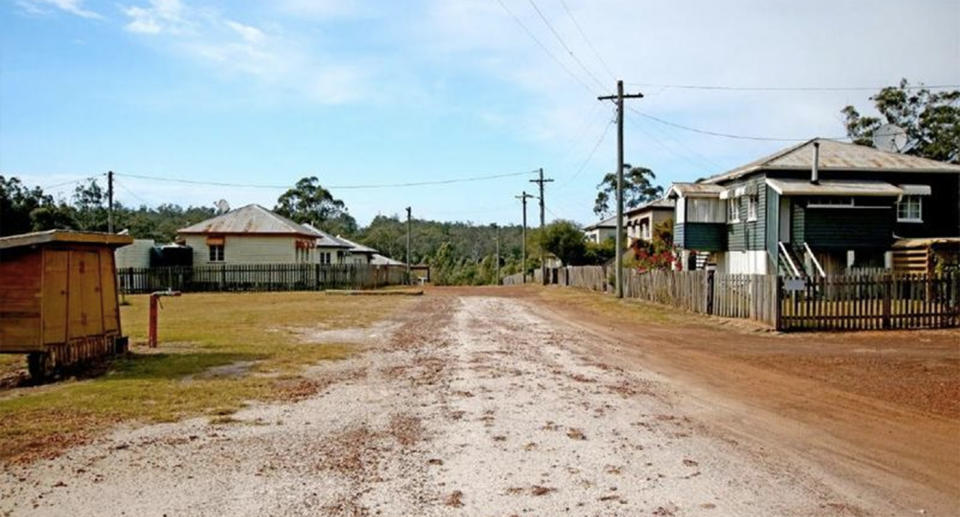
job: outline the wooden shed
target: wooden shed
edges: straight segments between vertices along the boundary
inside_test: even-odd
[[[126,340],[122,338],[116,284],[114,249],[132,243],[132,238],[126,235],[58,230],[52,230],[0,238],[0,353],[27,353],[30,372],[34,377],[42,378],[68,366],[126,349]]]

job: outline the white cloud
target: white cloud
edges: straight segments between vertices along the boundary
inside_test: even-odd
[[[84,18],[97,19],[103,19],[102,15],[96,12],[83,7],[83,0],[18,0],[18,5],[31,14],[45,14],[47,11],[42,7],[54,7],[61,10]]]
[[[150,7],[128,6],[121,10],[131,19],[124,28],[131,32],[149,34],[159,34],[163,32],[177,33],[181,31],[184,21],[181,16],[183,7],[179,0],[151,0]]]
[[[270,30],[232,19],[213,9],[192,7],[177,0],[152,0],[149,6],[129,6],[122,9],[129,19],[126,30],[151,37],[153,42],[170,52],[190,59],[230,75],[253,76],[263,85],[279,95],[293,92],[315,102],[330,104],[338,104],[356,100],[368,93],[362,86],[362,80],[370,74],[355,62],[341,61],[310,48],[306,43],[288,36],[276,28]]]
[[[279,0],[276,5],[281,11],[306,17],[323,19],[364,16],[371,13],[370,6],[359,0]]]

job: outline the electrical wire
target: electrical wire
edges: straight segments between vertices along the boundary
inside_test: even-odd
[[[561,45],[567,52],[570,56],[591,79],[603,90],[606,88],[602,81],[599,80],[584,64],[574,53],[540,9],[534,0],[528,0],[540,18],[553,34]]]
[[[796,87],[758,86],[701,85],[686,84],[643,83],[637,82],[625,82],[626,85],[634,86],[700,90],[733,91],[748,91],[757,92],[761,91],[782,92],[821,92],[844,91],[877,91],[881,89],[895,86],[875,86],[827,87],[804,86]],[[960,84],[941,84],[937,85],[908,85],[901,88],[908,90],[923,89],[939,89],[960,88]]]
[[[95,179],[99,177],[105,176],[105,174],[96,174],[98,175],[89,176],[59,183],[50,185],[43,186],[39,187],[44,190],[48,190],[64,186],[81,182]]]
[[[115,178],[114,180],[114,184],[119,186],[128,193],[135,198],[145,205],[149,206],[151,203],[144,198],[137,194],[124,184]]]
[[[588,155],[583,161],[577,169],[575,173],[562,183],[567,184],[574,180],[585,168],[592,159],[594,155],[607,136],[610,128],[615,123],[611,120],[605,127],[599,139],[598,139]]]
[[[537,171],[529,170],[529,171],[451,179],[401,183],[379,184],[335,185],[324,186],[329,189],[362,189],[395,188],[450,184],[479,181],[532,174]],[[126,173],[115,173],[115,176],[120,176],[147,180],[200,185],[245,188],[280,189],[290,189],[291,185],[246,184],[204,181],[175,178],[169,178]]]
[[[597,58],[603,68],[612,80],[616,81],[616,77],[611,70],[611,69],[586,34],[576,19],[564,0],[560,0],[561,4],[578,31],[593,53]]]
[[[570,76],[574,79],[585,89],[591,93],[595,93],[586,82],[583,81],[579,76],[575,74],[544,45],[522,21],[506,6],[502,0],[496,0],[500,5],[530,37],[532,39],[536,42],[538,46]]]

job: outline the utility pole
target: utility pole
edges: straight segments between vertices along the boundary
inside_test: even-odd
[[[623,80],[617,80],[617,96],[598,96],[598,100],[616,100],[618,137],[617,150],[616,189],[616,244],[615,267],[615,293],[617,298],[623,298],[623,245],[624,241],[623,214],[624,209],[623,196],[623,174],[624,162],[623,139],[624,98],[643,98],[643,93],[630,94],[624,95],[623,90]]]
[[[500,286],[500,277],[501,279],[500,270],[500,229],[499,225],[496,225],[496,279],[495,284]]]
[[[538,179],[531,179],[530,182],[537,183],[539,187],[539,198],[540,220],[540,229],[542,233],[545,225],[545,210],[544,183],[553,182],[553,179],[544,179],[543,172],[543,168],[539,168],[539,175]],[[540,253],[540,263],[541,279],[542,283],[546,284],[546,280],[544,260],[544,251],[541,246]]]
[[[526,281],[526,275],[525,271],[526,263],[526,239],[527,217],[527,199],[535,197],[523,191],[520,196],[514,196],[518,199],[521,199],[523,212],[522,225],[522,258],[521,271],[523,282],[524,284]]]
[[[114,173],[112,171],[108,171],[107,175],[108,181],[108,233],[114,233],[114,216],[113,199],[114,195],[113,182]]]
[[[412,285],[411,268],[410,261],[411,263],[411,207],[407,206],[406,209],[407,214],[406,250],[406,269],[408,284]]]

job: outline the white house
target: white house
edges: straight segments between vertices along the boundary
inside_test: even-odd
[[[302,225],[319,235],[315,243],[316,262],[323,264],[346,264],[353,263],[350,251],[353,246],[341,239],[332,236],[308,223]]]
[[[583,228],[587,240],[594,243],[599,244],[609,238],[616,238],[616,216],[614,216]]]
[[[324,237],[311,229],[292,221],[256,204],[251,204],[178,230],[178,240],[193,248],[193,265],[224,264],[271,264],[320,263],[320,249],[316,248],[318,240]],[[331,243],[329,249],[341,249]]]
[[[360,264],[372,264],[374,257],[378,252],[376,249],[354,242],[342,236],[338,235],[336,239],[350,246],[347,258],[347,263]]]

